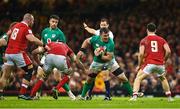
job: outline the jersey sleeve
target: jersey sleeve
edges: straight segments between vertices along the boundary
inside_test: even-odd
[[[92,44],[96,41],[97,37],[97,36],[93,35],[95,36],[90,37],[90,44]],[[98,36],[98,37],[99,37],[100,36]]]
[[[25,36],[29,34],[33,34],[31,29],[30,28],[26,28],[25,31]]]
[[[112,40],[108,46],[107,51],[108,52],[114,52],[114,48],[115,46],[113,41]]]
[[[166,40],[162,38],[162,42],[163,46],[164,44],[168,44]]]
[[[145,39],[142,39],[140,42],[140,46],[145,45]]]
[[[75,53],[73,51],[72,49],[68,47],[68,45],[65,46],[68,48],[68,52],[67,55],[70,56]]]
[[[66,43],[66,37],[62,31],[60,29],[59,31],[59,35],[58,40],[60,40],[62,42]]]

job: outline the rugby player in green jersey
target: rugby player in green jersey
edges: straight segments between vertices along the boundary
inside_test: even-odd
[[[99,72],[103,70],[107,70],[117,77],[119,81],[123,83],[124,86],[124,88],[125,86],[129,93],[132,93],[132,89],[130,85],[128,80],[123,71],[119,66],[114,60],[114,43],[112,39],[113,38],[109,38],[109,29],[107,28],[101,28],[100,31],[100,36],[96,35],[86,39],[83,43],[80,50],[77,55],[79,59],[82,56],[88,46],[91,45],[94,51],[94,56],[92,64],[90,66],[89,71],[89,75],[88,75],[86,83],[84,84],[80,99],[83,99],[84,101],[87,91],[89,90],[93,83],[95,78]]]
[[[59,20],[60,18],[56,15],[51,15],[49,19],[49,27],[45,28],[42,32],[41,34],[41,38],[43,42],[45,45],[51,42],[61,42],[66,43],[66,38],[64,34],[58,27]],[[40,79],[34,86],[31,92],[31,96],[35,96],[36,93],[39,89],[42,84],[42,82]],[[63,87],[68,94],[70,98],[74,100],[75,98],[74,94],[72,93],[68,84],[66,83]],[[54,73],[54,77],[56,81],[56,83],[58,83],[60,79],[60,75],[59,71],[55,68],[53,71]],[[45,56],[43,56],[41,60],[41,64],[44,64],[45,58]],[[39,98],[40,94],[38,92],[36,97]],[[42,76],[44,75],[39,73],[38,76]],[[41,68],[39,68],[37,69],[41,70]],[[40,72],[42,71],[38,71]]]

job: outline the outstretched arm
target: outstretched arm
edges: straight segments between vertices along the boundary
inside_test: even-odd
[[[26,35],[27,40],[31,42],[33,42],[38,45],[40,46],[44,46],[43,45],[42,41],[41,41],[32,34],[27,34],[29,35]]]
[[[92,28],[88,27],[86,23],[83,23],[84,29],[88,32],[92,34],[96,35],[96,30]]]

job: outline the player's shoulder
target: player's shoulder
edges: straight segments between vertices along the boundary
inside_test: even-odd
[[[162,36],[158,35],[155,35],[154,37],[153,35],[153,39],[155,39],[159,41],[165,41],[165,40]]]
[[[47,27],[42,30],[44,31],[49,31],[50,29],[51,28]]]
[[[94,35],[89,38],[91,42],[95,42],[99,40],[100,36],[98,35]]]
[[[101,37],[98,35],[95,35],[91,36],[91,39],[99,39]]]
[[[146,37],[142,38],[140,42],[144,42],[144,41],[148,40],[149,37],[148,36],[144,36]]]

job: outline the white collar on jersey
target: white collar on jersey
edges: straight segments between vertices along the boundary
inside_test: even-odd
[[[22,21],[20,22],[28,26],[28,24],[26,22]]]
[[[148,34],[148,36],[152,36],[157,35],[155,33],[152,33]]]

